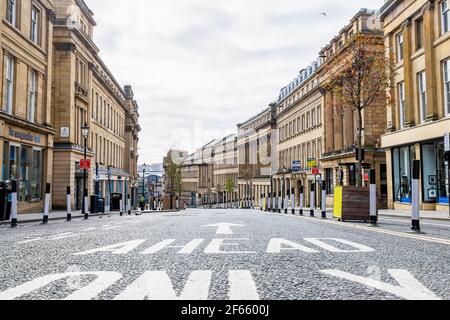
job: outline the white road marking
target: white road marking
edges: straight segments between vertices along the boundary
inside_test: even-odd
[[[24,244],[38,241],[45,240],[42,238],[35,238],[27,240],[25,240],[18,243],[20,244]]]
[[[143,239],[137,239],[139,240],[134,240],[107,246],[94,249],[73,254],[76,255],[87,255],[100,252],[109,252],[116,255],[126,254],[135,249],[147,240]]]
[[[192,254],[198,246],[202,244],[204,240],[205,239],[194,239],[184,246],[169,246],[177,240],[175,239],[166,239],[168,240],[164,240],[157,244],[147,249],[140,254],[154,254],[166,248],[181,248],[181,250],[177,252],[179,253],[177,254]]]
[[[356,243],[348,240],[335,238],[305,238],[304,240],[331,252],[338,253],[352,253],[359,252],[364,253],[371,252],[375,251],[375,249]],[[351,250],[346,250],[340,249],[327,243],[321,240],[330,240],[338,242],[354,248],[356,248]]]
[[[251,272],[247,270],[230,270],[229,273],[229,296],[228,294],[230,300],[260,300],[257,290],[256,285],[253,279]]]
[[[381,228],[377,228],[362,226],[350,223],[345,223],[339,222],[332,220],[316,219],[312,219],[307,217],[301,216],[288,215],[287,218],[302,219],[307,220],[313,223],[320,223],[331,224],[346,228],[350,228],[368,231],[378,233],[384,234],[417,240],[450,245],[450,239],[446,239],[433,237],[424,236],[416,234],[412,234],[401,232],[393,231]],[[279,214],[273,213],[264,213],[265,215],[269,214],[271,215],[275,215],[279,216]]]
[[[388,271],[391,276],[400,284],[397,286],[370,278],[355,275],[338,270],[328,269],[330,270],[321,270],[320,272],[333,276],[355,282],[380,290],[387,292],[408,300],[442,300],[431,291],[427,288],[414,277],[411,273],[406,270],[398,269],[389,269]]]
[[[270,240],[269,244],[266,251],[268,253],[281,253],[281,251],[292,251],[297,250],[302,251],[308,253],[319,253],[319,251],[315,250],[294,242],[285,239],[279,238],[275,238]],[[290,247],[285,247],[288,246]]]
[[[426,225],[442,227],[450,228],[450,224],[440,224],[434,223],[422,222],[421,220],[420,224],[422,225]],[[411,224],[411,221],[409,220],[403,220],[393,219],[389,218],[387,219],[383,217],[383,219],[381,222],[387,221],[386,222],[390,221],[397,222],[401,222],[405,224]]]
[[[95,298],[103,291],[122,278],[122,274],[115,272],[73,272],[71,273],[53,274],[34,279],[16,287],[2,292],[0,292],[0,300],[13,300],[17,298],[30,293],[36,290],[44,287],[58,280],[73,276],[88,275],[94,275],[98,278],[88,285],[76,291],[63,300],[89,300]]]
[[[207,300],[212,277],[212,271],[193,271],[189,276],[183,290],[178,296],[173,288],[173,284],[166,271],[147,271],[133,283],[126,288],[122,293],[117,296],[114,300],[143,300],[147,298],[150,300]]]
[[[202,227],[216,227],[217,229],[216,234],[219,235],[229,235],[233,234],[231,227],[245,227],[245,225],[236,224],[228,223],[218,223],[216,224],[206,225]]]
[[[248,241],[251,239],[245,238],[243,239],[213,239],[209,245],[205,248],[204,253],[209,254],[254,254],[257,252],[251,251],[222,251],[221,248],[223,246],[237,246],[240,244],[236,243],[227,243],[225,242],[236,241]]]

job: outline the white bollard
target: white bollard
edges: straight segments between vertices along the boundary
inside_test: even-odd
[[[123,201],[124,200],[120,199],[120,205],[119,203],[120,209],[120,216],[123,216],[123,211],[124,213],[123,206]]]
[[[310,216],[313,217],[315,216],[315,181],[311,184],[310,201]]]
[[[281,213],[283,201],[282,194],[281,190],[278,195],[278,213]]]
[[[416,232],[421,232],[420,223],[420,188],[419,184],[420,176],[420,160],[413,160],[413,168],[412,191],[412,230]]]
[[[304,185],[300,186],[300,196],[299,203],[300,201],[299,205],[300,209],[299,212],[302,217],[304,213],[303,214],[304,202],[304,186],[302,186]]]
[[[291,212],[294,216],[295,214],[295,190],[296,189],[292,188],[291,193]]]
[[[17,182],[16,180],[12,180],[11,182],[12,186],[11,201],[11,227],[13,228],[17,227],[18,223],[18,212],[17,199],[18,201],[17,194]]]
[[[370,170],[370,219],[371,225],[376,226],[377,224],[377,197],[376,176],[376,171],[377,170],[374,169]]]
[[[287,214],[288,214],[288,204],[290,196],[290,191],[288,190],[285,196],[284,201],[284,213]]]
[[[67,221],[71,221],[72,220],[71,207],[71,189],[69,185],[67,188],[66,196],[66,200],[67,216]]]
[[[51,195],[50,193],[51,187],[50,183],[47,183],[46,186],[46,192],[45,196],[44,209],[43,224],[47,224],[49,219],[48,220],[49,216],[50,202]]]
[[[326,181],[322,181],[321,188],[322,189],[321,192],[322,197],[321,200],[322,218],[322,219],[326,219],[327,218],[326,215]]]

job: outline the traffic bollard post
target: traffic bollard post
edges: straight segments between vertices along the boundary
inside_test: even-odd
[[[377,226],[378,219],[377,214],[377,197],[376,176],[376,171],[377,170],[374,169],[370,170],[370,222],[372,226]]]
[[[419,196],[420,192],[419,182],[420,178],[420,161],[418,160],[414,160],[413,162],[412,193],[412,227],[411,229],[416,232],[420,232],[421,231],[420,224],[420,200]]]
[[[18,224],[18,208],[17,199],[18,201],[17,194],[17,182],[16,180],[12,180],[11,182],[12,186],[11,201],[11,226],[12,228],[16,228]]]
[[[43,224],[47,224],[48,222],[50,205],[50,201],[51,193],[50,195],[51,189],[51,185],[52,184],[48,183],[46,185],[46,190],[44,206]]]
[[[69,223],[72,219],[71,208],[71,189],[69,185],[67,188],[66,195],[66,200],[67,216],[67,220]]]

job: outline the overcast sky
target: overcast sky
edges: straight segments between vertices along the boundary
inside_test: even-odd
[[[140,162],[154,163],[161,162],[168,149],[175,147],[191,152],[211,140],[236,132],[236,124],[243,122],[265,108],[278,97],[280,89],[289,83],[298,75],[298,71],[307,66],[317,58],[318,53],[349,21],[360,8],[378,9],[384,0],[316,0],[312,1],[286,0],[131,0],[124,1],[107,0],[85,0],[94,13],[98,25],[95,30],[95,40],[101,51],[100,55],[121,85],[132,84],[139,107],[142,130],[140,137]]]

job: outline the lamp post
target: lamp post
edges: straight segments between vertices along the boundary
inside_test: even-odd
[[[88,219],[87,200],[88,195],[86,194],[88,193],[87,186],[87,170],[85,167],[83,170],[83,193],[82,212],[83,216],[84,214],[84,219],[86,220]],[[84,126],[81,127],[82,134],[84,139],[84,160],[87,160],[87,139],[89,135],[89,131],[90,129],[86,122],[85,122]]]
[[[142,186],[142,192],[141,207],[142,212],[145,208],[145,174],[147,166],[144,162],[143,169]]]

